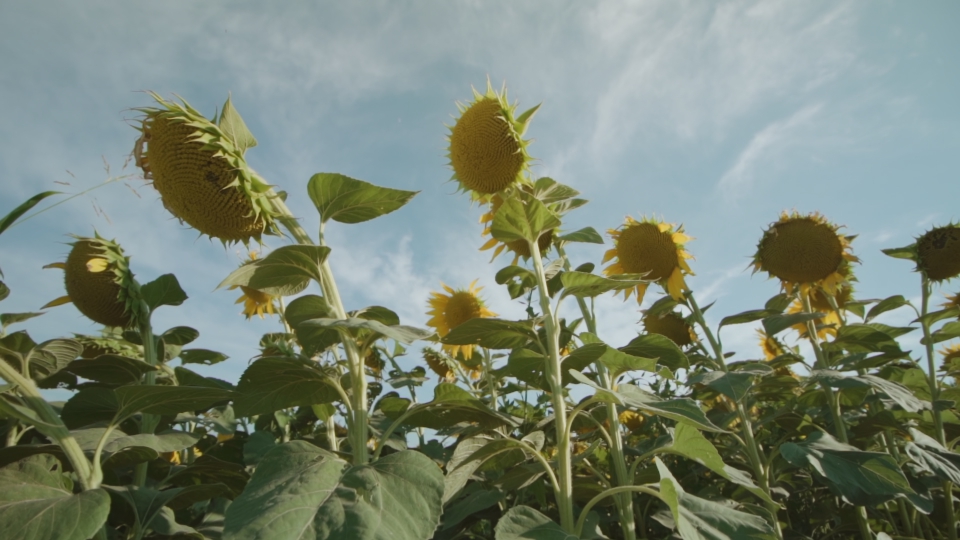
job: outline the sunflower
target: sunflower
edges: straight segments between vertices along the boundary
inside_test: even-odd
[[[528,169],[531,159],[526,150],[529,141],[521,138],[539,105],[516,117],[517,104],[509,105],[505,86],[498,94],[487,80],[487,91],[482,95],[474,89],[474,102],[468,105],[457,104],[461,115],[450,129],[448,158],[454,173],[451,179],[457,181],[463,191],[470,192],[475,199],[482,201],[516,183],[525,181],[522,173]]]
[[[620,413],[618,417],[620,424],[627,427],[631,431],[639,430],[645,424],[645,418],[643,415],[631,410],[625,410]]]
[[[960,225],[952,224],[932,229],[917,239],[916,250],[918,269],[924,272],[929,279],[935,281],[944,281],[960,276]]]
[[[176,217],[202,233],[221,240],[224,244],[238,242],[247,243],[251,238],[259,240],[263,233],[278,233],[275,222],[277,213],[270,199],[275,196],[268,185],[248,165],[244,156],[246,149],[256,145],[256,141],[247,129],[228,99],[217,123],[209,120],[183,100],[179,103],[167,100],[151,92],[159,107],[148,107],[136,109],[144,114],[133,153],[145,179],[150,180],[159,193],[164,206]]]
[[[940,352],[943,357],[943,363],[940,369],[954,376],[955,384],[960,378],[960,343],[943,348]]]
[[[440,292],[433,292],[428,303],[431,309],[428,313],[431,317],[427,324],[436,329],[437,334],[442,338],[459,325],[471,319],[493,317],[497,315],[487,309],[479,294],[483,287],[476,287],[476,279],[465,289],[456,290],[442,283],[443,288],[448,294]],[[444,344],[442,349],[455,358],[460,354],[465,358],[470,359],[473,355],[473,345],[450,345]]]
[[[117,242],[105,240],[95,233],[93,238],[75,236],[76,242],[71,244],[72,248],[65,262],[52,263],[43,268],[58,268],[64,270],[65,287],[67,294],[47,303],[41,309],[57,306],[72,302],[81,313],[93,321],[109,327],[131,327],[137,324],[141,310],[139,288],[129,267],[130,260]]]
[[[645,330],[649,334],[656,334],[664,336],[674,342],[677,346],[682,347],[688,346],[697,340],[695,332],[692,326],[685,320],[683,316],[676,312],[669,312],[657,315],[646,311],[642,321]]]
[[[774,336],[770,336],[763,329],[757,329],[757,334],[759,338],[759,344],[764,353],[764,357],[768,361],[772,360],[786,353],[786,347]]]
[[[810,302],[812,311],[825,313],[824,317],[814,320],[814,324],[818,327],[817,334],[822,341],[828,336],[835,337],[842,321],[837,311],[833,309],[830,299],[822,289],[817,288],[810,291]],[[849,282],[854,281],[850,265],[842,265],[840,272],[843,276],[846,285],[837,288],[836,294],[833,298],[838,310],[844,310],[846,305],[852,298],[853,289]],[[786,311],[791,314],[803,312],[802,300],[797,298]],[[793,325],[794,329],[803,337],[807,337],[807,326],[805,322]]]
[[[239,286],[231,286],[230,289],[240,288],[243,294],[234,302],[237,304],[244,303],[244,308],[242,312],[248,319],[256,315],[263,319],[265,314],[273,315],[278,313],[278,309],[275,304],[275,297],[261,291],[245,286],[241,285]]]
[[[236,300],[235,304],[244,303],[244,308],[241,313],[249,319],[256,315],[263,319],[265,313],[272,315],[279,313],[279,307],[275,296],[244,285],[231,285],[228,290],[234,290],[239,288],[243,294]],[[242,264],[247,265],[257,260],[258,256],[256,252],[250,251],[248,260]]]
[[[659,283],[675,300],[681,300],[684,290],[689,290],[684,280],[684,274],[693,274],[686,262],[691,256],[684,248],[684,244],[692,239],[683,232],[682,225],[674,230],[674,225],[647,219],[639,222],[628,216],[620,228],[607,231],[614,241],[614,247],[606,252],[601,264],[616,258],[613,264],[604,269],[605,275],[634,274],[642,274],[647,281]],[[646,281],[635,287],[638,303],[642,303],[648,285]],[[625,299],[629,298],[634,288],[624,290]]]
[[[764,232],[754,256],[754,272],[762,270],[779,279],[784,289],[791,294],[798,285],[802,294],[809,294],[812,287],[819,287],[829,295],[837,296],[839,286],[845,283],[849,272],[846,266],[859,260],[849,251],[851,238],[838,234],[839,227],[831,223],[817,212],[807,215],[783,212],[778,222],[774,223]]]
[[[422,352],[423,357],[429,368],[447,382],[453,382],[456,378],[454,370],[450,360],[442,353],[425,346]]]

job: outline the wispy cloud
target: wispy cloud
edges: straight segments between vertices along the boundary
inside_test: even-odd
[[[758,165],[763,165],[765,159],[770,159],[791,143],[796,132],[811,123],[822,107],[822,103],[804,107],[784,119],[771,123],[756,133],[740,153],[732,167],[723,174],[718,183],[718,187],[726,198],[734,199],[740,196],[756,182]]]

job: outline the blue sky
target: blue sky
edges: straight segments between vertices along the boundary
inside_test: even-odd
[[[955,2],[475,2],[141,2],[4,0],[0,7],[0,103],[0,213],[45,189],[75,192],[95,185],[120,170],[136,139],[134,107],[151,105],[144,89],[181,97],[211,116],[228,94],[261,144],[247,153],[249,163],[268,181],[289,192],[291,209],[314,231],[318,220],[305,192],[306,180],[315,172],[338,172],[378,184],[421,192],[405,209],[370,223],[329,227],[332,264],[349,310],[376,304],[394,308],[407,324],[424,325],[427,297],[442,282],[457,287],[479,278],[490,308],[506,317],[522,317],[522,308],[492,281],[496,270],[510,262],[504,255],[491,265],[481,246],[479,211],[449,183],[444,138],[461,102],[490,78],[524,108],[543,103],[528,132],[536,173],[578,188],[592,203],[568,216],[565,229],[617,227],[626,215],[654,215],[687,228],[696,276],[687,279],[703,305],[717,299],[708,319],[759,307],[779,286],[746,269],[763,229],[783,210],[820,211],[858,237],[852,246],[864,264],[857,269],[859,297],[919,296],[919,281],[908,263],[884,257],[879,249],[904,245],[932,226],[960,219],[957,173],[960,168],[960,5]],[[232,359],[199,372],[236,381],[254,351],[260,333],[279,329],[277,320],[244,321],[233,292],[213,289],[239,263],[243,248],[224,248],[180,224],[163,209],[156,192],[137,177],[93,191],[19,225],[0,237],[0,266],[13,293],[1,306],[3,312],[32,311],[62,294],[62,274],[41,266],[65,258],[67,234],[91,235],[94,230],[123,244],[142,283],[168,271],[177,275],[191,298],[180,308],[164,308],[154,317],[157,329],[186,324],[202,331],[196,346],[223,351]],[[637,305],[606,297],[598,303],[602,338],[617,346],[636,333]],[[22,325],[40,340],[97,329],[69,305]],[[727,348],[746,358],[758,354],[751,327],[724,329]],[[571,248],[574,263],[600,260],[607,245]],[[910,314],[894,312],[890,322],[907,322]]]

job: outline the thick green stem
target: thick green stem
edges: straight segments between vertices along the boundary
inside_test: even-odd
[[[607,417],[610,428],[609,433],[611,441],[610,448],[610,458],[617,486],[629,486],[633,484],[633,476],[629,474],[625,458],[619,419],[619,413],[615,404],[606,403]],[[636,540],[636,520],[633,505],[633,496],[630,490],[616,493],[616,500],[619,514],[621,527],[625,540]],[[598,335],[595,317],[583,297],[577,297],[577,302],[588,331],[594,335]],[[613,381],[605,367],[602,363],[596,362],[593,367],[597,371],[600,385],[604,388],[613,390]],[[564,269],[569,271],[572,267],[561,245],[557,250],[563,261]]]
[[[832,388],[823,382],[822,388],[828,400],[828,404],[835,427],[835,434],[841,442],[848,443],[848,437],[845,424],[842,419],[839,398]],[[820,345],[819,337],[814,320],[806,321],[807,335],[815,355],[817,369],[826,369],[830,367]],[[856,506],[857,523],[863,540],[873,540],[873,535],[868,525],[866,510],[864,506]],[[800,296],[804,313],[810,314],[814,313],[811,303],[809,293],[801,291]]]
[[[496,379],[493,373],[493,363],[492,356],[489,350],[484,348],[483,350],[482,348],[484,365],[484,374],[490,396],[491,404],[491,408],[498,411],[498,395]]]
[[[17,387],[16,391],[21,397],[26,405],[37,414],[40,420],[44,425],[38,430],[57,441],[74,469],[84,490],[98,489],[102,481],[102,474],[96,474],[90,462],[86,457],[76,440],[50,405],[42,396],[32,380],[20,374],[15,367],[5,361],[0,360],[0,378]]]
[[[561,365],[559,353],[559,327],[551,307],[543,263],[536,240],[528,243],[534,261],[541,311],[543,317],[548,345],[548,358],[546,367],[551,393],[557,442],[558,484],[560,489],[555,492],[563,529],[569,533],[575,533],[575,522],[573,510],[572,457],[569,433],[566,427],[567,423],[566,406],[563,389]]]
[[[761,455],[762,451],[753,434],[752,422],[743,403],[738,401],[736,406],[743,438],[742,444],[756,476],[760,487],[765,494],[770,498],[771,492],[768,474]],[[707,323],[702,311],[696,301],[692,291],[688,291],[686,297],[688,304],[692,311],[696,321],[703,331],[711,347],[716,365],[726,372],[728,371],[721,345]],[[765,500],[765,506],[770,514],[771,524],[774,528],[778,538],[783,538],[778,518],[779,505]]]
[[[931,283],[924,272],[922,278],[922,294],[921,315],[920,319],[924,337],[927,360],[929,390],[931,395],[932,410],[935,432],[938,442],[946,448],[947,445],[941,412],[937,405],[940,395],[939,382],[936,375],[934,348],[929,321],[926,317],[929,311],[929,303],[931,292]],[[948,481],[943,481],[942,486],[944,494],[945,509],[947,514],[948,536],[951,540],[957,540],[957,519],[953,503],[952,488],[952,483]]]
[[[363,361],[356,344],[349,336],[344,336],[342,344],[348,360],[351,385],[350,418],[348,423],[350,430],[349,437],[355,465],[365,464],[369,461],[368,438],[367,382]],[[346,320],[347,316],[329,262],[325,260],[320,264],[321,281],[320,285],[326,299],[334,311],[335,317]],[[279,214],[278,219],[298,243],[310,245],[315,244],[280,197],[275,197],[270,200]],[[324,247],[323,222],[320,224],[319,245]]]
[[[143,348],[144,360],[150,366],[158,366],[157,350],[152,328],[149,308],[144,306],[141,312],[142,314],[139,321],[139,330]],[[141,434],[152,434],[159,422],[159,416],[150,414],[141,414]],[[148,463],[139,463],[134,470],[134,484],[140,487],[145,486]],[[156,379],[156,371],[149,371],[144,376],[143,384],[149,386],[155,385]]]

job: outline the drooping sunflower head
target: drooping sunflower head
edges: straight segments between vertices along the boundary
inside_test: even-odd
[[[645,331],[650,334],[656,334],[665,336],[681,348],[693,344],[697,339],[696,334],[693,328],[685,319],[682,315],[674,311],[670,311],[665,313],[659,314],[647,312],[642,319],[642,321]]]
[[[854,289],[852,283],[857,279],[853,276],[852,267],[848,264],[842,264],[839,272],[844,280],[838,285],[832,298],[823,288],[819,287],[808,289],[812,311],[824,313],[824,317],[814,320],[818,336],[822,341],[829,336],[835,337],[842,322],[839,311],[844,311],[846,306],[853,298]],[[790,314],[803,312],[803,304],[801,298],[796,298],[786,310]],[[808,338],[807,323],[796,323],[793,327],[803,338]],[[834,302],[837,309],[834,309]]]
[[[271,201],[272,189],[247,164],[244,155],[246,149],[257,144],[228,100],[217,123],[209,120],[184,101],[177,103],[150,93],[160,106],[137,109],[145,115],[139,128],[141,135],[134,148],[134,155],[145,179],[150,180],[159,193],[164,206],[176,217],[202,233],[226,243],[247,242],[251,239],[259,239],[263,233],[277,233],[274,217],[278,215]]]
[[[768,335],[763,329],[757,329],[757,334],[759,338],[759,344],[764,353],[764,357],[768,361],[772,360],[786,353],[786,347],[774,336]]]
[[[93,321],[111,327],[129,327],[137,324],[142,309],[139,288],[129,267],[129,259],[117,243],[102,238],[96,233],[94,238],[77,237],[65,262],[49,264],[44,268],[59,268],[64,270],[64,280],[67,294],[46,304],[45,308],[72,302],[81,313]]]
[[[954,344],[954,345],[946,347],[940,351],[943,358],[943,362],[940,369],[948,374],[953,375],[955,386],[960,380],[960,344]]]
[[[476,287],[476,280],[465,289],[454,289],[446,285],[442,285],[447,294],[440,292],[433,292],[428,304],[431,309],[428,313],[431,317],[427,324],[435,329],[437,333],[441,338],[445,336],[453,329],[471,319],[493,317],[497,315],[488,309],[478,294],[483,287]],[[442,349],[455,358],[460,354],[465,358],[472,358],[474,345],[450,345],[444,344]]]
[[[684,244],[692,239],[683,232],[683,228],[652,219],[635,220],[628,216],[621,228],[608,230],[615,246],[605,253],[602,264],[614,259],[613,264],[604,269],[605,275],[634,274],[643,274],[645,280],[658,283],[676,300],[681,300],[684,290],[689,290],[683,276],[693,274],[686,260],[693,257],[684,249]],[[626,300],[635,289],[638,303],[642,303],[648,283],[641,283],[634,288],[624,290]]]
[[[960,225],[952,224],[932,229],[917,239],[916,250],[918,269],[923,272],[930,280],[937,281],[949,280],[960,275]]]
[[[468,105],[457,104],[461,114],[450,129],[448,158],[454,173],[452,179],[457,181],[463,191],[470,192],[475,199],[484,200],[493,194],[524,180],[523,172],[528,169],[531,159],[527,151],[529,141],[522,138],[538,106],[516,116],[517,104],[509,105],[505,85],[500,92],[494,91],[488,79],[486,92],[482,95],[474,89],[474,101]]]
[[[774,223],[764,232],[754,256],[754,271],[764,271],[780,280],[784,289],[791,293],[797,285],[805,293],[814,285],[820,287],[829,294],[836,296],[838,286],[844,283],[845,266],[858,260],[850,251],[850,239],[838,233],[839,227],[831,223],[818,213],[805,215],[783,212],[779,221]]]
[[[960,309],[960,293],[952,296],[947,296],[947,302],[941,305],[946,309]]]
[[[243,285],[231,285],[228,290],[241,289],[242,295],[236,300],[235,304],[243,303],[244,307],[242,313],[248,320],[254,316],[259,316],[260,319],[264,319],[264,314],[274,315],[280,313],[277,297],[262,291]],[[248,258],[242,265],[250,264],[257,260],[258,256],[257,252],[252,251],[248,253]]]
[[[426,346],[422,352],[425,361],[431,370],[447,382],[453,382],[456,378],[454,367],[451,360],[442,353]]]

